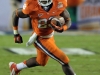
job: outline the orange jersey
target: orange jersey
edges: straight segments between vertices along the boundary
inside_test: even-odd
[[[49,34],[53,31],[51,27],[47,25],[47,22],[50,17],[57,16],[61,14],[65,9],[67,6],[67,0],[53,0],[53,5],[51,9],[47,12],[38,4],[37,0],[26,0],[26,1],[23,7],[23,12],[24,14],[28,14],[32,20],[32,27],[34,31],[35,32],[39,35],[44,36]]]

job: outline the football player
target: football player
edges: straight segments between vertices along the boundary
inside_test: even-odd
[[[19,32],[18,31],[18,24],[19,18],[26,18],[30,17],[31,19],[32,27],[33,29],[32,36],[31,36],[26,44],[28,46],[32,44],[36,47],[37,51],[37,56],[35,57],[29,58],[29,59],[19,63],[18,64],[14,62],[10,62],[9,64],[10,70],[10,75],[18,75],[21,70],[27,68],[29,68],[37,66],[45,66],[47,64],[49,57],[50,57],[58,62],[62,65],[62,69],[65,74],[66,75],[76,75],[72,68],[70,67],[69,63],[69,59],[67,55],[61,50],[56,46],[53,35],[54,35],[54,31],[61,33],[69,28],[71,24],[70,16],[67,10],[66,11],[67,4],[67,0],[26,0],[26,1],[23,6],[23,8],[20,8],[14,11],[13,16],[13,28],[15,43],[23,43],[23,40]],[[56,16],[63,16],[65,21],[65,24],[62,26],[55,25],[51,23],[52,18]]]

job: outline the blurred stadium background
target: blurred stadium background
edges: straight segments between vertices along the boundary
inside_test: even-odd
[[[72,48],[73,52],[71,54],[69,53],[68,55],[70,59],[70,63],[75,70],[77,75],[100,75],[100,69],[99,65],[100,61],[100,0],[84,0],[84,3],[83,0],[68,0],[69,2],[69,6],[67,8],[70,14],[72,21],[72,25],[67,31],[62,34],[56,33],[55,35],[55,39],[58,46],[59,47],[63,49],[68,48]],[[25,45],[25,44],[30,36],[31,34],[31,28],[30,19],[20,19],[19,24],[19,30],[24,39],[24,43],[19,45],[20,44],[15,44],[13,40],[12,28],[11,25],[12,25],[11,20],[11,16],[14,9],[16,9],[16,7],[22,7],[25,0],[18,0],[19,2],[18,1],[18,6],[16,5],[17,1],[17,0],[1,0],[0,3],[0,54],[0,75],[9,75],[9,71],[8,64],[10,61],[20,62],[31,57],[35,55],[19,55],[14,53],[16,52],[10,53],[13,51],[9,52],[7,52],[13,48],[17,48],[18,52],[23,49],[27,49]],[[50,61],[46,67],[40,68],[34,68],[23,71],[24,72],[20,74],[23,75],[43,75],[56,75],[54,74],[60,75],[64,75],[60,67],[61,67],[59,64],[51,59],[50,60]],[[82,48],[83,49],[86,51],[89,51],[95,53],[92,55],[88,55],[82,52],[81,53],[82,55],[79,54],[79,50],[80,52]],[[33,48],[33,46],[31,46],[27,48]],[[74,51],[77,54],[73,54]],[[59,39],[63,39],[64,40],[59,40]],[[70,3],[71,1],[72,3],[71,5]],[[67,53],[70,52],[69,50]],[[20,49],[18,49],[18,48],[22,48]],[[77,48],[78,50],[78,51],[76,50]],[[56,71],[53,70],[57,69],[56,70]]]

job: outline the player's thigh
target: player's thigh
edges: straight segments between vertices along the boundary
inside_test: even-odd
[[[55,60],[56,60],[62,64],[68,63],[69,61],[68,55],[67,57],[66,54],[61,50],[57,47],[54,41],[54,40],[53,36],[52,38],[46,39],[38,39],[36,43],[37,45],[42,51]]]
[[[49,58],[50,57],[43,52],[37,47],[37,56],[36,60],[40,65],[45,66]]]
[[[68,57],[63,51],[58,48],[53,52],[53,55],[60,61],[58,62],[62,61],[64,63],[62,64],[67,64],[69,62],[69,58]]]

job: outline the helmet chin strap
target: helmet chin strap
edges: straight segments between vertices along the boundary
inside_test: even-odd
[[[42,6],[42,7],[45,11],[49,11],[52,6],[52,4],[51,4],[47,6]]]
[[[46,10],[48,10],[49,7],[47,6],[42,7]]]

